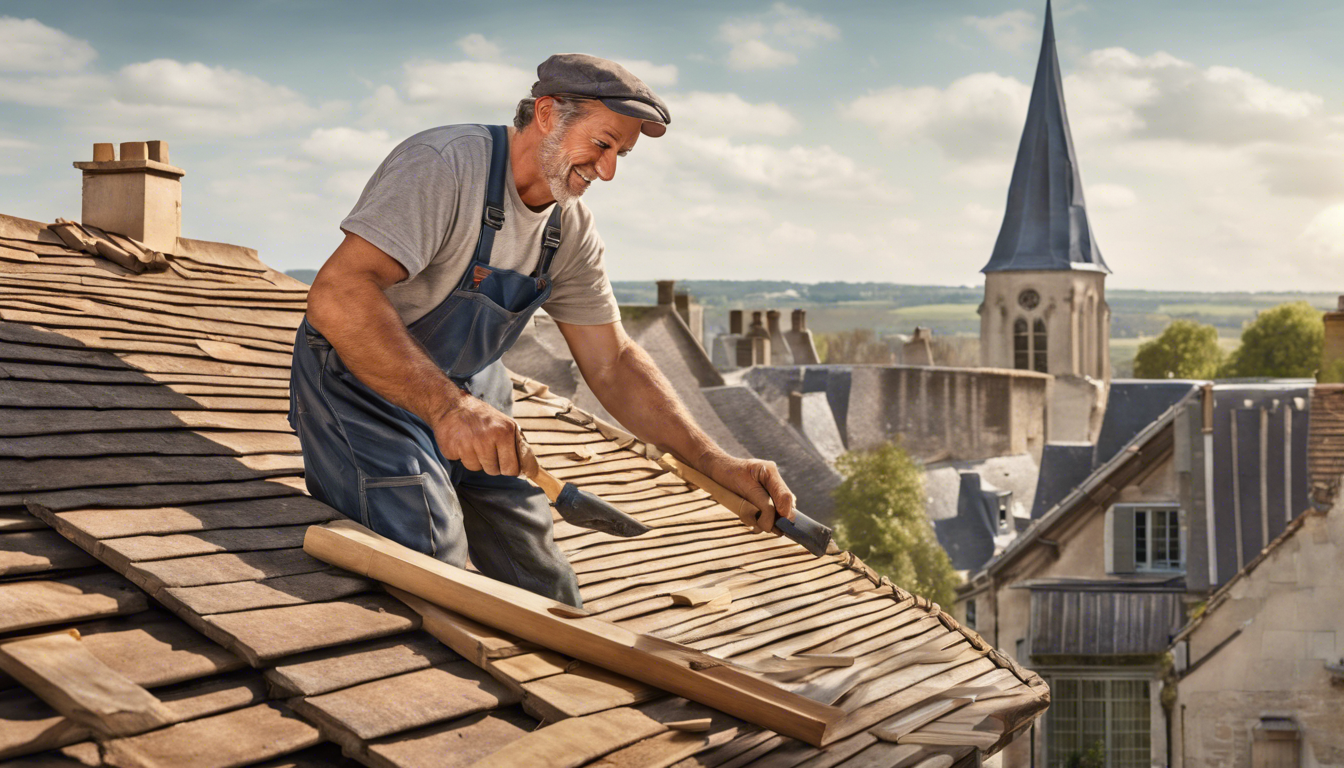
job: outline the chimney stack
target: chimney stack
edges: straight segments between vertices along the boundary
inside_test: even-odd
[[[802,433],[803,427],[803,414],[804,394],[798,391],[794,391],[789,393],[789,414],[788,418],[789,424]]]
[[[74,166],[83,172],[82,223],[137,240],[156,251],[174,254],[181,229],[181,178],[185,172],[169,164],[167,143],[163,141],[121,143],[119,161],[110,142],[93,144],[93,162],[75,162]]]
[[[661,306],[664,305],[673,305],[675,302],[675,280],[661,280],[656,281],[657,289],[657,304]]]
[[[805,319],[806,315],[806,311],[802,309],[793,309],[791,316],[792,331],[799,333],[806,330],[806,324]]]
[[[739,309],[734,309],[729,311],[729,333],[735,335],[742,335],[744,330],[743,321],[743,310]]]

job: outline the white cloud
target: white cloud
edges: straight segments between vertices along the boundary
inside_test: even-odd
[[[1031,87],[1014,79],[993,73],[980,73],[958,78],[946,88],[893,86],[858,97],[842,108],[841,116],[875,127],[888,137],[902,141],[926,140],[935,142],[946,155],[961,159],[1001,159],[1014,151],[1022,126]]]
[[[1006,51],[1015,52],[1020,50],[1027,44],[1037,38],[1039,28],[1034,14],[1024,10],[1011,10],[992,17],[967,16],[963,18],[963,22],[981,32],[993,45]]]
[[[330,164],[356,164],[370,168],[380,163],[397,143],[385,129],[362,130],[345,126],[315,129],[300,144],[301,151],[309,157]]]
[[[1310,221],[1302,233],[1301,237],[1315,254],[1327,257],[1344,257],[1344,202],[1326,207],[1318,212]]]
[[[27,155],[38,147],[35,143],[24,140],[0,136],[0,175],[15,175],[23,173],[28,169],[25,160]]]
[[[33,73],[72,72],[80,70],[96,57],[96,50],[86,41],[74,38],[59,30],[49,27],[34,19],[20,19],[3,15],[0,19],[0,71]]]
[[[393,129],[399,132],[413,132],[433,126],[460,122],[509,123],[517,102],[528,95],[536,75],[520,68],[497,62],[413,60],[403,64],[403,76],[399,86],[384,84],[376,87],[372,95],[361,104],[361,126]]]
[[[719,28],[719,39],[730,46],[727,60],[730,67],[741,70],[774,69],[797,63],[799,52],[813,48],[819,43],[839,39],[839,29],[821,17],[781,2],[774,4],[768,12],[749,17],[732,19],[724,22]]]
[[[678,132],[688,131],[704,135],[729,136],[733,135],[782,136],[794,132],[799,126],[798,120],[786,109],[772,102],[750,103],[735,93],[712,93],[695,91],[688,94],[669,97],[669,105],[674,121],[673,126]]]
[[[736,144],[725,138],[688,135],[671,138],[680,151],[679,166],[711,179],[717,178],[779,193],[825,195],[835,199],[859,199],[876,202],[894,202],[905,198],[904,192],[891,187],[872,170],[861,167],[850,158],[827,146],[796,145],[783,149],[764,144]]]
[[[677,66],[672,64],[660,65],[644,60],[615,59],[614,61],[624,67],[650,87],[654,89],[674,87],[678,82],[679,72]]]
[[[1133,206],[1139,202],[1136,193],[1130,188],[1123,185],[1107,183],[1099,183],[1095,184],[1085,185],[1085,195],[1088,207],[1097,210],[1116,210]]]
[[[458,40],[458,45],[468,58],[484,61],[498,61],[502,56],[502,50],[500,46],[479,33],[471,33]]]

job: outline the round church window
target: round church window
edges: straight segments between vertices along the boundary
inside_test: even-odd
[[[1039,305],[1040,297],[1038,293],[1033,289],[1026,289],[1019,294],[1018,301],[1021,307],[1028,310],[1034,309]]]

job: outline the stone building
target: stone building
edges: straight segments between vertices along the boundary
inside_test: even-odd
[[[1085,208],[1083,191],[1066,113],[1051,12],[1047,4],[1044,34],[1027,117],[1008,193],[1005,216],[989,262],[982,270],[986,277],[984,302],[981,306],[981,364],[987,367],[1028,370],[1051,374],[1056,378],[1049,419],[1051,441],[1094,440],[1110,379],[1109,338],[1110,312],[1105,300],[1105,277],[1110,272],[1095,242]]]

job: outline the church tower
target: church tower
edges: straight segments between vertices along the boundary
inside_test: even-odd
[[[1095,430],[1087,424],[1098,420],[1110,379],[1109,334],[1110,313],[1104,294],[1105,277],[1110,272],[1095,242],[1086,214],[1083,192],[1066,112],[1050,6],[1047,2],[1044,33],[1027,116],[1008,193],[1005,216],[989,262],[982,270],[986,276],[984,301],[981,307],[981,364],[987,367],[1026,369],[1056,376],[1055,399],[1074,401],[1074,416],[1058,411],[1064,402],[1051,406],[1050,440],[1087,439]],[[1079,413],[1077,396],[1092,392],[1089,414]]]

